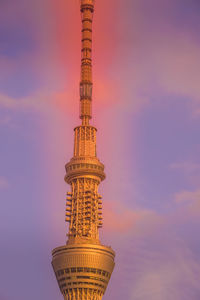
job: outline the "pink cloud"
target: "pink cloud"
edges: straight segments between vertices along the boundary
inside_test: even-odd
[[[192,184],[193,186],[197,186],[199,185],[200,175],[200,164],[190,161],[184,161],[186,162],[182,162],[174,163],[170,165],[170,169],[177,172],[177,174],[183,175],[187,181],[188,182]]]
[[[170,165],[170,168],[175,170],[179,170],[187,173],[189,172],[189,173],[197,171],[200,171],[200,164],[191,162],[187,161],[189,162],[186,162],[174,163]]]
[[[9,186],[9,182],[8,181],[5,177],[1,176],[0,177],[0,189],[7,189]]]
[[[198,218],[199,220],[200,212],[200,189],[196,189],[198,190],[191,191],[187,190],[181,191],[175,195],[175,200],[179,205],[179,207],[177,209],[177,214],[182,220]]]
[[[148,230],[152,230],[152,228],[156,224],[161,221],[158,215],[154,212],[149,210],[128,208],[125,204],[117,201],[112,201],[106,202],[106,200],[103,204],[103,216],[104,224],[106,232],[121,233],[130,234],[137,233],[144,230],[146,231],[148,226]]]
[[[180,192],[175,195],[175,201],[179,203],[182,202],[194,202],[199,201],[200,203],[200,190],[190,191],[185,190]]]
[[[149,253],[144,256],[144,252],[141,248],[141,254],[138,253],[137,259],[139,260],[139,265],[136,261],[136,268],[140,270],[134,278],[130,299],[138,299],[161,300],[175,299],[178,300],[187,300],[192,298],[193,291],[199,294],[200,290],[198,279],[200,275],[200,267],[193,254],[182,242],[167,238],[170,247],[162,250],[162,252],[153,251],[149,249]],[[159,244],[159,239],[154,242]]]
[[[50,105],[52,101],[52,97],[50,95],[43,93],[37,93],[27,97],[23,97],[19,99],[13,98],[3,94],[0,94],[0,107],[6,108],[6,109],[22,111],[31,110],[45,110],[45,106],[49,103]]]
[[[103,213],[104,219],[104,223],[106,230],[117,232],[125,232],[129,231],[133,229],[133,227],[140,218],[141,216],[137,213],[135,211],[129,210],[120,204],[108,202],[106,202],[102,205],[104,205],[104,209]],[[119,209],[119,205],[120,207],[119,212],[116,212],[116,205]]]
[[[6,77],[7,79],[9,75],[10,75],[15,71],[17,66],[17,62],[14,60],[8,59],[8,58],[4,56],[0,56],[0,67],[1,71],[0,74],[0,78],[5,79]]]
[[[61,92],[53,91],[51,92],[43,90],[39,90],[25,97],[17,98],[9,97],[8,95],[0,93],[0,107],[5,108],[11,110],[26,111],[28,110],[37,112],[41,111],[45,112],[55,109],[61,112],[66,111],[66,113],[73,113],[74,116],[78,115],[79,107],[79,100],[75,101],[74,98],[75,91],[71,90],[65,91],[59,91]]]
[[[192,100],[200,102],[200,88],[199,84],[200,72],[200,46],[194,41],[190,38],[185,36],[181,38],[174,34],[170,40],[166,39],[166,44],[162,45],[157,49],[159,53],[159,57],[157,60],[157,66],[159,71],[160,77],[160,82],[166,91],[172,93],[189,97]]]
[[[188,36],[180,36],[180,32],[173,31],[169,30],[166,34],[164,40],[162,37],[162,32],[156,32],[157,35],[144,32],[143,33],[146,38],[141,43],[139,47],[142,51],[135,54],[126,69],[129,84],[128,85],[128,90],[134,85],[136,96],[138,91],[142,91],[146,93],[151,97],[156,92],[166,93],[182,97],[187,97],[189,102],[193,108],[195,110],[199,111],[200,93],[200,87],[199,83],[200,73],[200,47],[198,43],[193,40]],[[128,56],[131,57],[131,51]],[[133,82],[131,86],[131,78]],[[163,101],[161,97],[160,101]]]

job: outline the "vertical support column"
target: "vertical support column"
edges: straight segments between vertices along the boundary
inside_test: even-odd
[[[77,150],[78,146],[77,148],[78,144],[77,134],[77,130],[75,130],[74,141],[74,156],[77,156]]]

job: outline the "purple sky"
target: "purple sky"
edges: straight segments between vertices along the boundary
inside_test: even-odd
[[[101,234],[103,242],[116,250],[116,266],[104,299],[153,300],[200,300],[200,241],[199,237],[200,221],[200,144],[199,137],[200,115],[200,0],[109,0],[97,0],[94,23],[94,98],[93,109],[95,116],[93,124],[98,127],[97,149],[99,158],[105,164],[107,177],[100,187],[104,203],[104,226]],[[64,244],[67,228],[64,221],[65,193],[69,188],[64,181],[64,165],[72,157],[73,139],[73,129],[78,123],[78,91],[80,56],[80,26],[79,1],[51,0],[2,0],[0,4],[0,135],[1,141],[0,154],[0,233],[1,239],[0,300],[62,299],[51,266],[51,249]]]

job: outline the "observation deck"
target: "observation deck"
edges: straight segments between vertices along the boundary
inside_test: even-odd
[[[96,300],[101,299],[106,290],[108,283],[114,267],[114,260],[115,254],[113,250],[109,247],[104,246],[95,244],[80,244],[76,243],[56,248],[52,251],[53,258],[52,263],[53,267],[59,286],[61,292],[66,300],[73,299],[81,299],[79,300],[87,299]]]

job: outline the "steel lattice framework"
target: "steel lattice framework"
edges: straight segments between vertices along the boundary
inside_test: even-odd
[[[65,300],[100,300],[105,292],[108,283],[114,267],[114,260],[115,254],[112,249],[101,244],[99,240],[99,230],[102,226],[102,198],[98,192],[98,188],[101,181],[105,179],[104,166],[97,157],[96,148],[96,128],[90,125],[90,120],[92,116],[91,108],[92,96],[92,24],[94,8],[94,0],[81,0],[82,36],[81,63],[80,98],[80,117],[82,124],[74,129],[74,154],[70,162],[65,165],[66,173],[65,180],[71,187],[71,191],[67,193],[66,206],[66,220],[69,224],[68,239],[66,245],[56,248],[52,252],[52,264],[59,286],[60,290],[63,295]]]

